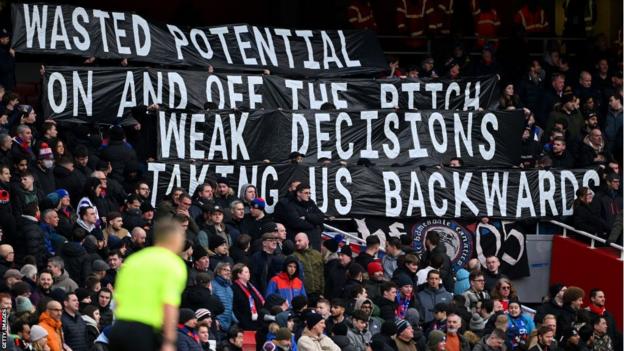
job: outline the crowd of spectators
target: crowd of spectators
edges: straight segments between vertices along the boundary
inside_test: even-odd
[[[409,235],[388,239],[380,260],[380,239],[371,235],[358,255],[338,237],[321,243],[322,213],[310,198],[310,186],[294,180],[271,214],[265,212],[266,203],[251,183],[237,194],[224,178],[210,179],[190,194],[177,187],[154,207],[150,204],[151,184],[144,179],[145,162],[154,155],[140,138],[147,125],[122,126],[61,125],[37,113],[35,107],[21,103],[15,91],[15,54],[6,31],[0,32],[0,276],[0,305],[9,317],[2,320],[11,332],[10,347],[17,350],[107,350],[110,327],[114,322],[116,278],[125,261],[153,243],[153,228],[159,218],[171,218],[181,224],[187,235],[181,255],[188,270],[187,285],[181,297],[177,343],[178,350],[207,350],[214,344],[220,350],[241,350],[245,331],[254,331],[257,350],[417,350],[422,351],[587,350],[606,351],[621,348],[621,336],[610,312],[605,309],[605,294],[599,287],[588,292],[573,286],[555,285],[533,318],[524,313],[513,283],[499,272],[500,259],[489,256],[483,264],[474,258],[455,272],[436,232],[428,235],[423,255],[414,253]],[[524,111],[527,126],[518,138],[522,145],[522,162],[517,166],[527,169],[598,167],[605,182],[599,189],[580,188],[574,206],[573,225],[579,229],[603,235],[611,242],[622,236],[622,75],[621,46],[610,48],[603,42],[590,61],[577,61],[553,47],[540,59],[532,59],[519,79],[502,78],[500,100],[494,109]],[[402,68],[397,58],[390,59],[388,76],[403,78],[459,78],[470,75],[502,74],[497,61],[496,27],[499,23],[490,1],[471,1],[481,57],[473,62],[461,44],[454,47],[442,65],[429,56],[420,65]],[[416,38],[426,31],[448,34],[453,1],[425,2],[403,0],[397,8],[397,28]],[[546,32],[549,26],[541,9],[532,0],[517,13],[515,23],[528,33]],[[354,1],[350,21],[356,28],[375,28],[374,14],[364,1]],[[581,304],[584,298],[591,302],[585,309]]]

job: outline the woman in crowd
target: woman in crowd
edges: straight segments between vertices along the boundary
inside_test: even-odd
[[[236,263],[232,269],[232,273],[233,285],[232,283],[233,297],[232,308],[239,321],[239,327],[245,330],[253,331],[257,329],[259,325],[259,312],[265,302],[262,295],[250,281],[251,275],[249,267],[241,263]]]
[[[517,301],[518,297],[516,291],[513,286],[510,280],[506,278],[502,278],[498,280],[498,281],[495,287],[491,293],[492,299],[500,301],[502,305],[504,310],[507,311],[510,301]]]

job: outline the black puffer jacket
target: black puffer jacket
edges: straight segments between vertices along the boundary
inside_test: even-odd
[[[209,310],[213,316],[221,315],[225,310],[223,305],[217,297],[212,295],[210,289],[202,286],[191,286],[186,288],[182,295],[181,308],[189,308],[195,310],[202,308],[205,308]]]
[[[21,245],[17,245],[15,249],[22,255],[16,255],[21,258],[28,255],[36,256],[38,269],[45,267],[48,256],[45,244],[44,234],[39,225],[39,223],[29,218],[22,216],[19,221],[19,225],[18,227],[21,234]]]
[[[87,326],[85,322],[82,318],[80,314],[76,313],[74,317],[70,316],[67,312],[63,312],[62,319],[62,326],[65,343],[74,351],[89,351],[89,346],[87,342]]]
[[[133,162],[137,162],[137,158],[135,150],[133,149],[131,145],[122,140],[110,140],[107,146],[101,150],[100,155],[102,159],[111,162],[112,172],[111,176],[119,182],[124,182],[124,177],[123,177],[126,164]]]
[[[71,171],[64,167],[57,164],[53,170],[56,186],[59,189],[64,189],[68,191],[73,203],[77,202],[81,198],[84,185],[86,178],[80,176],[77,170]]]

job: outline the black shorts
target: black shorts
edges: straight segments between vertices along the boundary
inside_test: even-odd
[[[139,322],[121,321],[115,321],[112,326],[109,336],[109,349],[117,351],[152,351],[160,349],[162,342],[162,335],[150,326]]]

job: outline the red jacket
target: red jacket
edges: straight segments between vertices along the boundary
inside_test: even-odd
[[[348,20],[354,28],[359,29],[369,29],[375,31],[377,30],[377,25],[374,16],[373,12],[372,7],[369,1],[357,0],[351,0],[350,4],[347,11]]]

